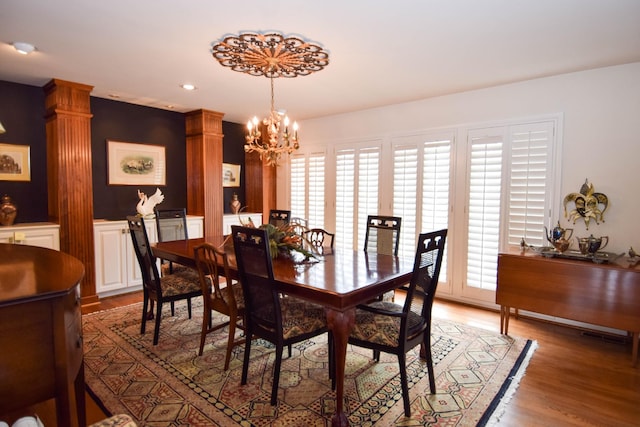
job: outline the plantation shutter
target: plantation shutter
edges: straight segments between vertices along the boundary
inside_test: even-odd
[[[421,227],[420,232],[426,232],[449,228],[449,199],[450,187],[451,139],[425,142],[423,156]],[[442,263],[439,281],[447,282],[447,252],[445,252]]]
[[[551,164],[553,143],[553,122],[540,123],[514,126],[510,127],[510,166],[507,245],[519,245],[523,237],[527,243],[539,246],[543,245],[544,227],[549,222],[549,189],[552,188]]]
[[[303,154],[296,154],[291,157],[290,176],[291,184],[290,205],[292,217],[304,218],[308,220],[309,227],[324,227],[325,191],[324,187],[325,181],[325,157],[324,153],[312,153],[307,155]]]
[[[380,146],[371,147],[338,149],[336,153],[336,236],[335,245],[352,249],[362,248],[364,240],[367,215],[373,215],[378,214],[378,206]]]
[[[411,257],[415,255],[416,247],[416,224],[418,212],[417,208],[419,175],[418,170],[418,148],[415,146],[399,146],[394,149],[393,168],[394,173],[393,178],[393,215],[398,216],[402,218],[399,248],[399,255]]]
[[[357,171],[358,183],[358,200],[357,204],[358,212],[358,224],[357,247],[363,250],[366,231],[367,215],[375,215],[379,214],[379,201],[378,197],[379,189],[379,173],[380,151],[378,147],[359,150],[358,157]]]
[[[355,196],[355,169],[356,149],[345,149],[337,152],[336,159],[336,227],[335,245],[347,248],[352,248],[355,211],[354,194]]]
[[[290,171],[290,202],[291,216],[296,217],[305,218],[306,210],[305,211],[306,188],[306,157],[301,154],[295,154],[291,156]]]
[[[475,136],[470,132],[469,137],[470,153],[469,157],[470,165],[468,186],[469,190],[468,205],[468,235],[467,258],[467,286],[477,288],[495,290],[500,233],[500,217],[502,178],[502,160],[503,144],[502,135],[493,136],[489,135]]]
[[[308,224],[310,228],[325,228],[325,169],[325,157],[324,153],[314,153],[309,156],[308,179],[308,198],[307,215],[304,217],[308,219]]]

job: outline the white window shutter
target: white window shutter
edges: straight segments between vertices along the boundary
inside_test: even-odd
[[[476,138],[472,136],[470,142],[470,156],[468,212],[467,281],[467,286],[485,289],[495,289],[500,233],[500,215],[502,182],[502,161],[503,143],[501,137],[482,136]]]
[[[507,244],[511,246],[518,246],[523,237],[527,243],[539,246],[544,244],[544,228],[549,222],[550,201],[549,190],[553,186],[551,168],[553,142],[553,123],[549,122],[514,126],[510,127],[510,177],[509,182]]]

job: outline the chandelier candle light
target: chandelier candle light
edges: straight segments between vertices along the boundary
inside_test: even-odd
[[[256,33],[245,33],[228,37],[213,47],[213,55],[221,65],[229,67],[233,70],[255,76],[264,76],[270,79],[271,93],[270,115],[261,121],[256,116],[247,123],[246,143],[244,147],[246,152],[258,152],[261,159],[274,166],[277,164],[283,153],[290,154],[299,148],[298,133],[298,123],[294,122],[290,130],[290,118],[275,109],[274,94],[274,79],[280,77],[290,78],[307,75],[323,69],[328,63],[328,54],[321,47],[304,41],[297,37],[286,37],[277,33],[260,34]]]

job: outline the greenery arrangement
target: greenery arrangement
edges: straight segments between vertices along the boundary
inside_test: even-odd
[[[295,252],[303,256],[306,260],[318,258],[318,254],[311,250],[305,248],[313,248],[313,245],[304,238],[300,232],[300,225],[286,224],[279,226],[272,225],[273,224],[261,224],[258,228],[266,230],[269,240],[271,257],[275,260],[279,255],[290,256]],[[249,217],[248,221],[241,222],[243,226],[256,228],[253,222]]]

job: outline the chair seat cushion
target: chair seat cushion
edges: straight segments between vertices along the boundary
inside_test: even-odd
[[[201,291],[198,273],[194,270],[185,268],[179,272],[166,275],[161,278],[161,285],[164,298],[165,297],[171,297],[177,295],[192,293],[197,293]]]
[[[283,336],[285,340],[291,337],[310,333],[327,327],[325,311],[323,307],[291,296],[284,296],[280,301],[282,310]]]
[[[284,340],[298,336],[312,333],[327,327],[326,318],[323,307],[291,296],[283,296],[280,300],[283,328],[283,336]],[[272,307],[266,307],[256,313],[256,315],[264,319],[275,319],[272,309]]]
[[[169,274],[174,274],[176,273],[183,272],[186,270],[193,270],[193,269],[187,266],[181,265],[183,264],[171,263],[166,262],[161,264],[161,272],[162,276]]]
[[[355,322],[354,328],[350,335],[350,339],[358,340],[386,346],[394,347],[398,346],[399,341],[401,317],[375,313],[364,309],[356,309]],[[409,325],[408,330],[408,336],[412,336],[424,329],[425,321],[421,316],[409,311],[408,316]],[[377,301],[366,305],[376,309],[394,312],[402,312],[403,307],[397,304],[385,301]]]
[[[233,294],[236,304],[236,308],[239,310],[244,309],[245,304],[244,301],[244,296],[241,284],[236,281],[230,286],[228,285],[220,288],[220,292],[222,293],[222,298],[227,305],[230,301],[229,292],[233,292]],[[207,275],[206,278],[209,288],[212,289],[213,285],[211,276]],[[219,299],[214,296],[214,294],[210,294],[211,299]]]

